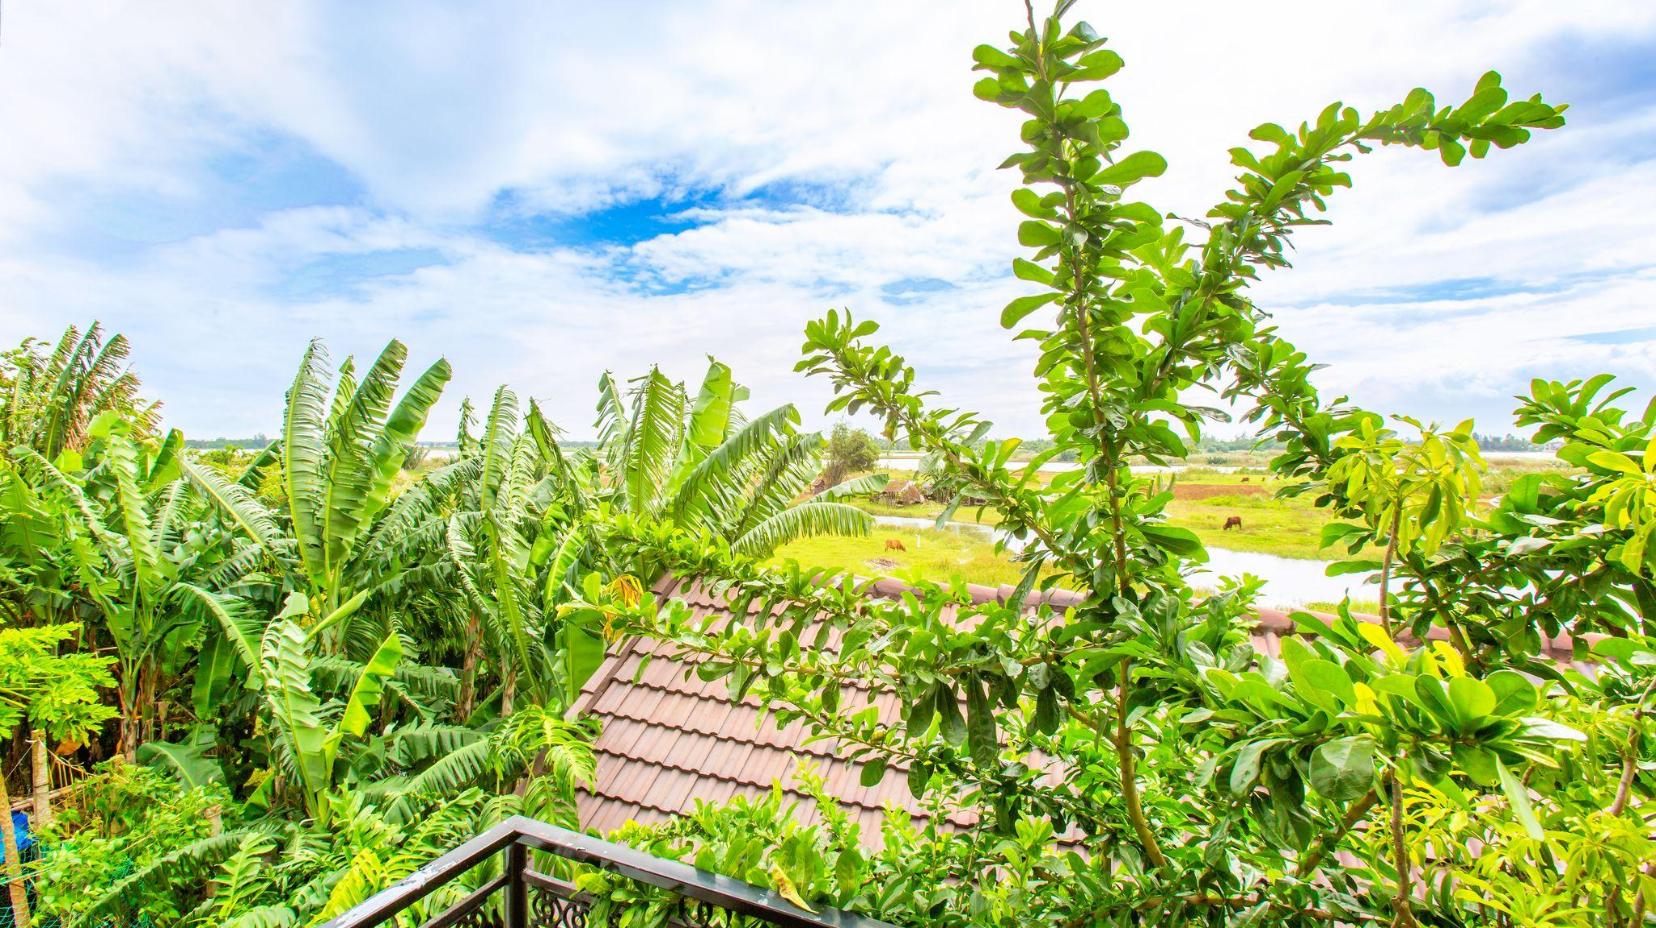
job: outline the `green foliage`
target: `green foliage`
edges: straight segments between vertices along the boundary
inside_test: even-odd
[[[30,728],[43,730],[53,738],[82,740],[103,721],[116,715],[113,709],[100,703],[98,689],[113,684],[108,668],[112,660],[87,653],[57,654],[60,647],[75,636],[76,625],[53,625],[24,629],[0,629],[0,730],[10,731],[26,721]]]
[[[40,895],[39,915],[75,925],[90,916],[99,892],[210,835],[209,813],[218,816],[229,801],[221,786],[182,788],[163,773],[117,761],[106,764],[77,791],[73,803],[60,810],[52,831],[42,836],[43,852],[36,882]],[[156,923],[167,924],[181,916],[180,900],[158,893],[142,905]]]
[[[878,463],[881,451],[870,434],[861,429],[854,429],[842,422],[835,425],[828,439],[826,461],[822,477],[828,486],[834,486],[842,482],[848,475],[872,470]]]
[[[969,411],[937,407],[909,361],[870,341],[879,326],[837,310],[809,324],[800,369],[831,381],[830,413],[868,413],[934,464],[945,518],[963,503],[982,507],[1019,545],[1015,595],[979,602],[960,584],[918,583],[896,600],[873,600],[851,575],[760,562],[800,538],[869,532],[869,516],[841,500],[879,488],[875,477],[805,496],[814,479],[872,467],[875,441],[842,425],[826,443],[788,406],[745,417],[746,390],[715,360],[694,394],[653,368],[637,380],[600,379],[596,449],[568,448],[537,408],[502,386],[480,424],[466,402],[453,459],[405,471],[450,370],[439,360],[398,395],[407,350],[394,340],[364,372],[311,344],[287,393],[281,436],[254,455],[193,456],[137,396],[124,339],[70,330],[50,353],[30,341],[0,361],[0,722],[106,746],[101,723],[119,714],[117,745],[146,767],[116,763],[92,778],[49,836],[41,893],[47,912],[90,922],[147,915],[165,925],[313,925],[349,909],[464,838],[512,813],[574,824],[574,794],[595,777],[590,728],[564,716],[610,641],[652,634],[773,716],[835,743],[867,787],[898,776],[929,812],[924,822],[895,811],[871,842],[808,771],[799,777],[822,822],[803,826],[779,792],[621,834],[639,846],[770,887],[799,906],[840,905],[913,925],[1640,925],[1656,893],[1649,816],[1656,748],[1649,721],[1656,684],[1656,419],[1621,408],[1609,377],[1533,384],[1517,420],[1573,470],[1519,475],[1480,511],[1489,478],[1470,422],[1448,429],[1322,401],[1309,359],[1277,335],[1246,289],[1351,180],[1346,164],[1379,144],[1427,150],[1449,167],[1563,125],[1563,106],[1510,97],[1493,71],[1457,106],[1421,90],[1366,116],[1337,102],[1293,130],[1267,122],[1230,154],[1240,177],[1202,222],[1179,221],[1132,194],[1168,166],[1157,153],[1129,149],[1125,112],[1101,83],[1125,64],[1062,0],[1050,16],[974,52],[977,96],[1023,114],[1012,202],[1022,215],[1013,274],[1033,287],[1001,310],[1002,325],[1034,343],[1048,434],[1021,446]],[[1252,580],[1196,591],[1186,577],[1206,556],[1197,534],[1174,522],[1172,491],[1129,465],[1187,461],[1221,411],[1191,402],[1203,390],[1235,403],[1259,430],[1287,491],[1339,518],[1323,537],[1381,569],[1380,624],[1302,615],[1276,649],[1256,649]],[[601,914],[644,925],[668,914],[660,895],[600,874],[581,875]],[[729,623],[649,592],[663,574],[696,579],[750,621]],[[483,874],[424,899],[408,920],[420,923],[477,885]],[[1592,673],[1554,659],[1564,633]],[[1080,466],[1044,481],[1040,465],[1057,458]]]
[[[712,360],[693,404],[683,386],[670,382],[656,368],[635,381],[629,397],[608,373],[601,377],[598,424],[601,492],[617,511],[669,521],[691,532],[707,532],[754,556],[767,556],[787,542],[827,534],[867,534],[874,522],[854,506],[826,499],[800,500],[822,468],[825,442],[818,433],[798,433],[798,412],[791,406],[779,407],[748,421],[738,405],[749,393],[733,381],[728,366]]]
[[[130,343],[120,333],[106,339],[101,325],[96,322],[83,334],[76,326],[69,326],[48,354],[43,342],[27,338],[19,348],[0,354],[0,448],[26,446],[50,461],[66,450],[79,450],[84,444],[90,424],[99,416],[109,412],[130,421],[143,434],[152,432],[159,418],[159,404],[146,402],[138,395],[139,379],[123,366],[130,352]]]
[[[1603,875],[1637,873],[1649,832],[1628,809],[1651,792],[1646,735],[1600,736],[1597,718],[1642,718],[1653,661],[1644,630],[1649,427],[1592,398],[1601,385],[1540,385],[1522,416],[1587,475],[1523,478],[1487,523],[1473,514],[1484,476],[1470,422],[1447,431],[1409,420],[1410,442],[1370,413],[1320,401],[1309,382],[1314,365],[1275,335],[1245,289],[1265,269],[1285,267],[1288,241],[1352,181],[1343,164],[1378,144],[1428,149],[1450,167],[1563,124],[1562,109],[1537,97],[1510,102],[1497,74],[1486,74],[1463,105],[1442,107],[1423,89],[1368,116],[1336,103],[1294,131],[1266,123],[1251,134],[1265,150],[1233,149],[1239,182],[1200,224],[1176,224],[1130,192],[1167,165],[1155,153],[1126,150],[1127,122],[1109,91],[1091,88],[1124,64],[1086,24],[1065,25],[1066,3],[1012,36],[1008,48],[978,47],[978,96],[1025,114],[1014,204],[1024,215],[1013,274],[1042,288],[1005,306],[1001,322],[1041,347],[1036,371],[1052,447],[1017,464],[1017,441],[984,441],[992,426],[968,411],[933,408],[907,360],[867,341],[878,326],[837,310],[808,325],[801,369],[832,381],[830,412],[873,412],[894,436],[941,462],[940,484],[957,499],[985,500],[1021,546],[1022,581],[1012,600],[1059,583],[1084,592],[1071,609],[973,601],[960,589],[923,583],[897,601],[869,601],[845,578],[759,571],[737,553],[618,524],[608,544],[704,582],[751,621],[717,628],[676,602],[644,602],[616,623],[661,638],[785,722],[800,722],[862,763],[865,784],[901,771],[913,793],[983,823],[967,842],[897,832],[907,855],[931,862],[933,886],[953,873],[1041,874],[1052,881],[1008,909],[995,885],[912,917],[920,923],[1500,925],[1582,917],[1621,926],[1649,894]],[[1171,492],[1127,465],[1185,460],[1219,412],[1188,402],[1201,389],[1226,395],[1281,448],[1273,469],[1347,521],[1328,540],[1385,549],[1381,609],[1390,629],[1343,616],[1330,626],[1304,614],[1276,656],[1253,648],[1250,584],[1197,593],[1184,577],[1205,556],[1197,536],[1166,521]],[[1540,659],[1542,639],[1592,622],[1624,634],[1629,679],[1588,677]],[[902,725],[839,704],[848,686],[895,696]],[[1069,452],[1082,466],[1044,483],[1034,478],[1042,460]],[[1581,578],[1612,597],[1577,596],[1540,598]],[[1540,880],[1549,892],[1519,899],[1524,880]]]

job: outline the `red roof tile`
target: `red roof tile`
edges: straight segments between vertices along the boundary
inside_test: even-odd
[[[597,717],[603,728],[596,744],[597,772],[594,788],[578,796],[579,820],[588,829],[606,833],[631,820],[649,823],[693,810],[697,801],[723,802],[738,794],[759,798],[779,783],[807,821],[818,818],[809,797],[797,789],[792,777],[802,762],[812,763],[828,790],[861,825],[864,842],[877,843],[885,804],[893,804],[919,819],[921,811],[908,792],[902,766],[894,763],[875,787],[861,786],[859,766],[845,760],[834,741],[809,741],[807,729],[799,722],[779,726],[774,718],[761,714],[758,701],[750,696],[734,704],[722,680],[704,681],[694,673],[694,662],[667,658],[670,649],[658,641],[634,640],[607,658],[586,686],[573,711]],[[1294,630],[1286,612],[1261,609],[1254,644],[1262,653],[1279,654],[1279,637]],[[658,585],[657,593],[684,599],[698,615],[722,614],[723,605],[698,586],[668,582]],[[901,724],[895,697],[884,693],[874,701],[885,724]],[[971,587],[976,602],[1009,600],[1013,587]],[[872,585],[870,596],[893,597],[906,587],[894,580],[879,580]],[[1041,599],[1060,609],[1080,602],[1080,595],[1056,590]],[[841,699],[846,706],[867,705],[868,691],[850,687]],[[1565,663],[1571,659],[1569,640],[1550,642],[1550,656]],[[951,816],[957,825],[970,825],[972,816]]]

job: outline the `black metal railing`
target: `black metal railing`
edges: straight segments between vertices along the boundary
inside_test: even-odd
[[[525,817],[513,817],[450,851],[323,926],[327,928],[373,928],[406,913],[423,915],[424,921],[404,921],[427,928],[597,928],[618,923],[627,903],[611,896],[599,900],[564,878],[536,870],[533,850],[547,853],[548,869],[574,872],[585,866],[602,872],[612,880],[641,884],[617,895],[651,907],[662,922],[687,928],[734,928],[748,924],[782,925],[791,928],[891,928],[886,923],[834,909],[808,911],[782,899],[774,891]],[[449,902],[437,912],[434,903]]]

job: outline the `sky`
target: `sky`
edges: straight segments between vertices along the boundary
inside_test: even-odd
[[[810,426],[823,426],[828,384],[794,373],[805,322],[836,306],[882,323],[881,334],[950,405],[981,410],[1002,434],[1041,434],[1031,342],[1013,342],[998,326],[999,307],[1031,286],[1013,279],[1016,176],[995,166],[1017,147],[1015,115],[972,98],[971,48],[1003,39],[1023,16],[1020,2],[755,2],[221,3],[0,0],[0,344],[96,320],[130,337],[146,394],[164,400],[168,422],[196,439],[277,432],[283,393],[310,338],[366,363],[393,336],[408,344],[413,367],[447,356],[456,374],[424,437],[452,436],[461,396],[484,402],[500,382],[536,400],[574,438],[591,437],[598,374],[639,375],[653,363],[694,387],[712,354],[753,390],[750,412],[794,401]],[[1081,0],[1078,9],[1128,62],[1108,86],[1134,132],[1128,146],[1162,152],[1171,168],[1134,192],[1165,211],[1197,216],[1222,198],[1233,174],[1226,152],[1262,121],[1296,124],[1336,99],[1370,111],[1425,85],[1446,102],[1463,100],[1485,69],[1501,70],[1511,93],[1570,103],[1568,127],[1450,170],[1431,153],[1386,149],[1362,159],[1328,214],[1334,225],[1297,234],[1293,269],[1273,273],[1252,290],[1285,335],[1325,365],[1318,383],[1373,409],[1448,422],[1475,415],[1481,432],[1511,432],[1512,399],[1532,378],[1571,379],[1606,370],[1645,392],[1656,383],[1656,5],[1645,0],[1538,0],[1125,4]]]

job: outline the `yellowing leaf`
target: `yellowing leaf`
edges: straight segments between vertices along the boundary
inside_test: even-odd
[[[1400,666],[1406,663],[1407,658],[1405,653],[1380,626],[1366,622],[1359,624],[1358,629],[1360,635],[1372,645],[1381,650],[1395,665]]]
[[[784,899],[807,912],[814,914],[816,910],[811,907],[801,896],[788,874],[779,866],[772,866],[770,875],[778,893]]]
[[[1356,707],[1359,714],[1372,715],[1379,715],[1379,708],[1375,693],[1369,686],[1364,683],[1359,682],[1354,684],[1354,689],[1356,696]]]
[[[1432,649],[1437,660],[1441,664],[1444,671],[1451,677],[1461,677],[1466,675],[1464,662],[1459,653],[1446,641],[1439,640],[1432,642]]]

